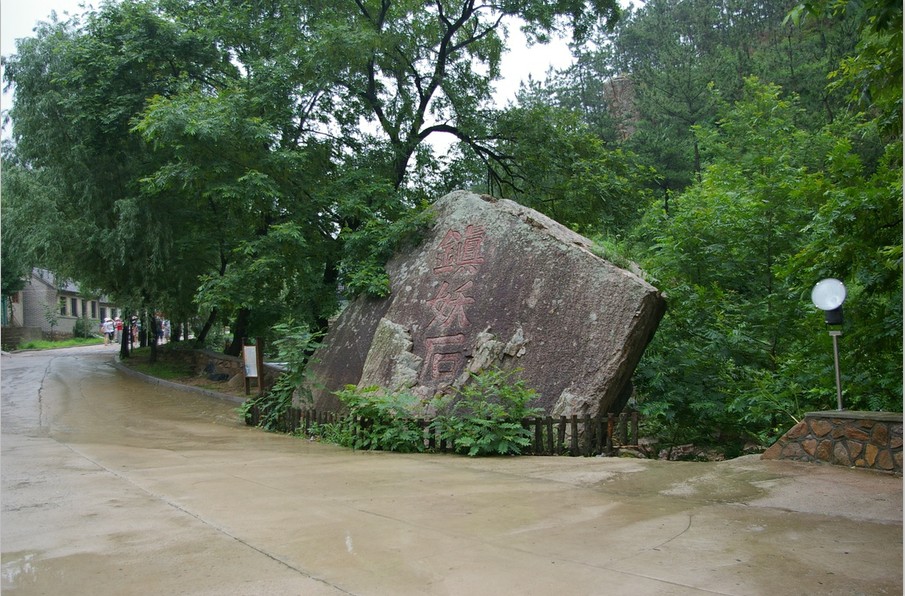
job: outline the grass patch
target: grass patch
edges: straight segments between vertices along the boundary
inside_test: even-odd
[[[154,363],[150,363],[150,347],[132,349],[129,359],[122,361],[125,365],[144,374],[165,380],[176,380],[191,376],[193,372],[190,366],[181,362],[177,362],[166,359],[160,358]]]
[[[85,346],[103,344],[103,338],[71,338],[69,339],[56,341],[42,340],[34,340],[25,342],[18,345],[16,349],[25,350],[23,349],[34,350],[42,350]]]
[[[208,379],[206,375],[194,369],[188,358],[178,354],[181,349],[167,346],[158,346],[157,362],[150,364],[150,347],[132,349],[128,358],[120,360],[121,365],[151,377],[192,387],[240,397],[244,396],[244,383],[237,386],[231,386],[227,381],[215,381]]]

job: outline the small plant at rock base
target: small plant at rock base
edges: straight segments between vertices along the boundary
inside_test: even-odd
[[[520,379],[512,379],[519,371],[506,372],[499,369],[490,369],[472,375],[467,383],[453,395],[436,398],[435,403],[438,414],[431,424],[431,429],[439,434],[440,438],[451,442],[456,452],[471,456],[488,455],[518,455],[531,444],[531,430],[522,426],[522,420],[542,413],[542,409],[529,407],[528,403],[537,398],[538,394]]]
[[[290,323],[275,326],[274,330],[281,334],[281,338],[273,342],[281,361],[285,362],[286,370],[264,394],[247,399],[238,409],[239,416],[248,423],[255,405],[260,411],[259,427],[276,432],[286,432],[286,416],[293,404],[294,397],[303,390],[303,382],[305,378],[305,367],[308,357],[318,345],[317,337],[308,330],[307,326]]]
[[[276,381],[264,394],[246,399],[238,409],[240,417],[247,422],[251,419],[252,410],[256,405],[259,409],[260,415],[258,426],[266,430],[274,432],[286,432],[286,416],[292,405],[295,393],[299,388],[290,375],[282,375]]]
[[[353,385],[347,385],[344,389],[334,393],[349,411],[346,419],[331,426],[325,434],[325,440],[356,449],[378,450],[402,452],[424,452],[424,433],[419,423],[413,416],[418,406],[419,400],[416,396],[406,393],[390,393],[373,386],[360,389]]]

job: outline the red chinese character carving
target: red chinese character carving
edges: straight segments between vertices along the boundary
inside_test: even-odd
[[[462,333],[456,335],[444,336],[425,339],[426,356],[422,377],[426,376],[431,381],[449,381],[454,379],[464,363],[465,358],[463,352],[465,337]]]
[[[434,273],[444,273],[454,271],[457,264],[461,235],[460,233],[454,230],[449,230],[439,245],[434,268]]]
[[[467,225],[464,237],[459,231],[449,230],[439,245],[435,261],[434,273],[439,274],[453,272],[463,269],[472,273],[477,271],[478,266],[485,261],[480,253],[485,232],[483,226]]]
[[[441,329],[446,329],[456,324],[460,327],[468,327],[470,323],[465,313],[465,306],[476,302],[473,298],[467,295],[474,283],[470,280],[450,293],[448,282],[443,282],[435,298],[427,301],[435,314],[428,327],[438,323]]]
[[[465,238],[463,242],[458,263],[460,267],[464,267],[471,272],[477,272],[477,266],[483,263],[484,259],[481,255],[481,248],[484,236],[484,229],[482,226],[468,225],[466,229]]]

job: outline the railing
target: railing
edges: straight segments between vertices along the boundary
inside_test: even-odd
[[[595,417],[574,415],[555,417],[551,416],[535,417],[522,420],[523,427],[532,431],[533,442],[522,453],[526,455],[563,455],[578,456],[613,455],[622,447],[637,447],[639,434],[639,412],[624,412],[619,414],[609,414]],[[314,410],[303,410],[294,407],[287,410],[277,425],[279,431],[291,433],[307,433],[314,426],[330,424],[348,420],[348,416],[334,412],[318,412]],[[452,445],[432,431],[429,420],[418,418],[417,423],[424,431],[425,447],[430,450],[443,452],[452,451]],[[258,406],[253,406],[245,420],[247,425],[258,426],[263,416]],[[360,419],[357,424],[365,426],[368,422]]]

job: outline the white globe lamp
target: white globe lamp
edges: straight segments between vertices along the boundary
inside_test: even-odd
[[[833,278],[827,278],[818,282],[812,290],[811,297],[813,304],[825,313],[825,324],[830,325],[842,325],[843,321],[842,307],[847,295],[846,288],[840,280]],[[842,391],[839,361],[838,338],[843,333],[838,329],[830,329],[828,334],[832,337],[837,391],[837,409],[842,411]]]

